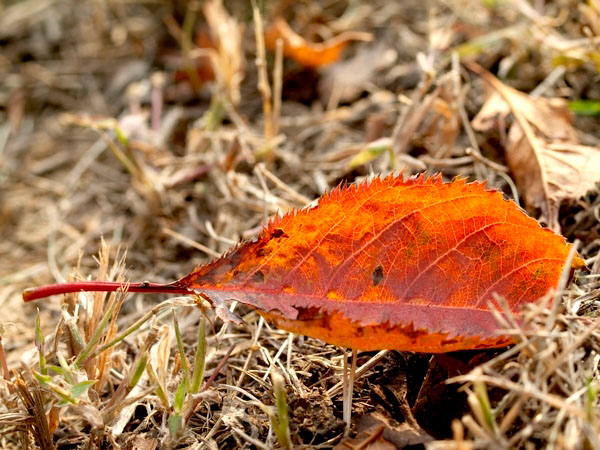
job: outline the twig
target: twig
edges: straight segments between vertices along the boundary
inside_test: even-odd
[[[359,379],[369,370],[374,366],[382,359],[388,354],[388,350],[381,350],[356,371],[355,380]],[[327,391],[327,395],[330,397],[337,395],[343,388],[343,383],[339,382]]]
[[[484,164],[489,167],[495,171],[502,173],[508,173],[509,169],[505,166],[501,164],[495,162],[487,158],[481,154],[476,152],[472,148],[468,147],[465,151],[466,155],[470,156],[474,159]]]
[[[264,164],[261,163],[257,165],[257,170],[258,170],[278,187],[284,191],[288,194],[301,205],[305,205],[311,202],[312,200],[297,192],[297,191],[290,187],[282,181],[269,170],[268,170]]]
[[[0,361],[3,371],[3,377],[7,382],[8,390],[10,394],[14,394],[14,389],[11,383],[10,384],[11,377],[7,363],[5,355],[4,348],[2,341],[2,334],[0,331]]]
[[[275,52],[275,62],[273,72],[274,93],[273,100],[273,132],[275,136],[279,133],[279,124],[281,112],[283,79],[283,40],[277,38]]]
[[[263,443],[259,440],[251,437],[244,432],[235,428],[231,428],[232,432],[236,433],[237,434],[248,442],[254,445],[258,448],[265,450],[271,450],[271,447],[268,446]]]
[[[523,386],[515,382],[508,380],[503,377],[496,377],[485,375],[476,376],[472,374],[465,375],[454,377],[447,381],[451,383],[456,382],[460,383],[480,381],[492,386],[498,387],[540,400],[547,403],[551,406],[557,409],[565,408],[569,413],[583,419],[585,414],[579,409],[569,404],[557,395],[542,393],[532,383],[527,386]]]
[[[426,97],[422,102],[420,97],[415,98],[412,105],[408,109],[411,113],[410,118],[403,120],[403,116],[398,122],[392,136],[394,155],[397,155],[405,153],[412,138],[425,117],[430,110],[434,102],[440,94],[440,89],[438,86],[433,92]],[[432,81],[423,84],[422,89],[428,88]]]
[[[519,206],[520,206],[519,194],[518,189],[516,185],[512,179],[508,174],[501,171],[497,171],[497,174],[502,178],[503,178],[510,188],[511,189],[512,197],[513,201]]]
[[[266,144],[266,154],[268,159],[272,158],[271,141],[273,137],[272,95],[267,73],[266,52],[265,48],[263,24],[260,12],[255,0],[252,0],[253,17],[255,30],[256,49],[257,53],[255,62],[258,72],[258,89],[261,95],[263,102],[263,111],[264,129]]]
[[[192,247],[204,252],[213,257],[220,257],[221,255],[220,253],[213,250],[177,232],[166,227],[163,227],[161,231],[166,234]]]
[[[454,95],[456,102],[458,113],[470,143],[472,149],[472,153],[481,156],[481,152],[474,132],[473,130],[464,106],[463,95],[461,87],[460,66],[460,62],[458,52],[454,51],[451,56],[452,60],[452,76]],[[481,171],[481,168],[476,166],[477,173]]]
[[[354,382],[356,371],[357,353],[357,349],[352,349],[352,357],[350,370],[348,372],[348,365],[346,352],[344,350],[343,367],[344,394],[343,397],[343,419],[346,424],[345,429],[345,435],[348,436],[350,432],[351,426],[352,398],[353,396]]]
[[[536,98],[544,94],[546,90],[550,88],[554,84],[561,78],[562,78],[566,71],[566,68],[563,64],[554,68],[539,85],[531,91],[529,95],[534,98]]]
[[[349,383],[348,382],[349,375],[348,364],[348,356],[345,349],[343,349],[343,372],[342,376],[343,390],[343,419],[346,424],[344,434],[346,437],[349,433],[350,423],[349,413],[347,410],[348,388]]]

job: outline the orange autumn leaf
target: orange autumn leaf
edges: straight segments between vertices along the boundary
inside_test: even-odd
[[[510,337],[498,335],[498,326],[487,305],[495,294],[502,295],[515,315],[525,303],[535,301],[557,284],[570,249],[563,237],[543,228],[511,201],[504,200],[500,192],[486,190],[483,182],[467,183],[461,178],[445,184],[439,176],[427,179],[422,175],[407,180],[393,176],[336,189],[322,198],[314,208],[300,210],[272,220],[255,241],[242,243],[220,259],[198,267],[187,276],[169,285],[131,284],[130,291],[193,292],[210,301],[223,316],[226,301],[234,299],[252,307],[280,328],[319,338],[329,343],[363,350],[390,349],[433,353],[465,349],[501,347],[511,343]],[[583,261],[575,256],[571,269],[583,267]],[[33,291],[25,294],[28,299],[41,297]]]
[[[364,32],[345,32],[326,41],[321,43],[312,43],[307,41],[301,36],[292,30],[286,21],[282,18],[278,17],[265,33],[265,46],[271,50],[275,50],[277,40],[281,39],[283,43],[283,51],[285,56],[293,59],[300,64],[307,67],[317,67],[333,63],[339,60],[341,52],[349,42],[357,40],[364,41],[368,41],[372,40],[372,34]]]
[[[388,349],[428,352],[503,346],[510,342],[509,338],[496,336],[497,324],[488,308],[495,292],[504,297],[515,313],[523,303],[535,301],[557,284],[569,250],[564,238],[539,225],[512,202],[504,200],[501,193],[486,190],[483,183],[466,183],[463,178],[444,184],[439,176],[427,179],[423,175],[409,180],[393,176],[335,190],[320,200],[318,206],[272,220],[256,241],[243,244],[213,263],[199,267],[174,285],[191,289],[219,304],[232,298],[251,306],[282,329],[319,338],[332,344],[365,350]],[[584,263],[577,257],[572,267],[581,267]]]

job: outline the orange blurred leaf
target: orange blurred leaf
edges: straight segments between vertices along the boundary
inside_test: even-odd
[[[341,52],[350,41],[372,41],[372,36],[370,33],[353,31],[345,32],[321,43],[312,43],[307,41],[301,36],[292,30],[286,21],[282,17],[277,17],[265,33],[265,44],[270,50],[274,50],[278,39],[282,39],[284,55],[293,59],[300,64],[307,67],[317,67],[329,64],[339,60]]]

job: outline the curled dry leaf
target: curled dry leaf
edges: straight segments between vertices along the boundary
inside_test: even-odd
[[[484,79],[492,88],[484,105],[472,122],[473,127],[480,131],[486,131],[498,126],[507,115],[513,113],[515,120],[509,131],[505,151],[508,164],[522,193],[526,205],[531,208],[540,208],[542,215],[541,220],[547,223],[549,227],[556,231],[560,229],[558,218],[559,205],[562,201],[580,198],[600,180],[600,149],[578,144],[577,136],[572,123],[567,101],[557,98],[548,99],[534,98],[505,85],[491,74],[472,62],[468,67]]]
[[[282,329],[319,338],[329,343],[363,350],[386,349],[425,352],[443,352],[464,349],[501,347],[511,343],[510,337],[498,335],[498,326],[488,306],[495,293],[503,296],[517,315],[521,304],[537,300],[557,284],[570,249],[564,238],[541,226],[498,192],[486,190],[483,182],[467,183],[461,178],[445,184],[439,176],[427,179],[423,175],[406,180],[393,176],[336,189],[321,198],[316,207],[293,212],[270,221],[256,240],[240,244],[223,257],[209,264],[200,266],[185,277],[169,285],[145,283],[129,284],[129,291],[187,293],[194,292],[211,302],[221,315],[229,313],[224,303],[232,298],[252,307]],[[114,290],[119,284],[70,283],[25,291],[24,298],[29,300],[52,294],[84,288],[92,290]],[[583,267],[583,261],[575,256],[571,269]]]
[[[350,41],[371,41],[372,37],[371,33],[351,31],[343,33],[321,43],[312,43],[307,41],[301,36],[292,30],[286,21],[282,17],[277,17],[265,33],[265,45],[271,50],[275,49],[277,40],[281,39],[283,43],[283,51],[285,56],[293,59],[300,64],[307,67],[318,67],[333,63],[339,59],[341,52]]]

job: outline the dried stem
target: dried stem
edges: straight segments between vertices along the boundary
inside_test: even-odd
[[[71,282],[47,285],[39,287],[26,289],[23,293],[23,300],[27,302],[51,296],[69,293],[88,292],[115,292],[120,289],[126,292],[159,293],[180,294],[190,294],[191,292],[186,288],[182,288],[168,284],[159,284],[147,282],[135,283],[128,284],[126,283],[101,281],[80,281],[78,282]]]
[[[272,156],[271,142],[273,137],[272,95],[267,73],[267,67],[263,25],[261,15],[255,1],[252,2],[254,24],[255,28],[256,49],[257,53],[255,62],[258,72],[258,89],[262,97],[263,102],[264,130],[266,145],[265,151],[268,161]]]

